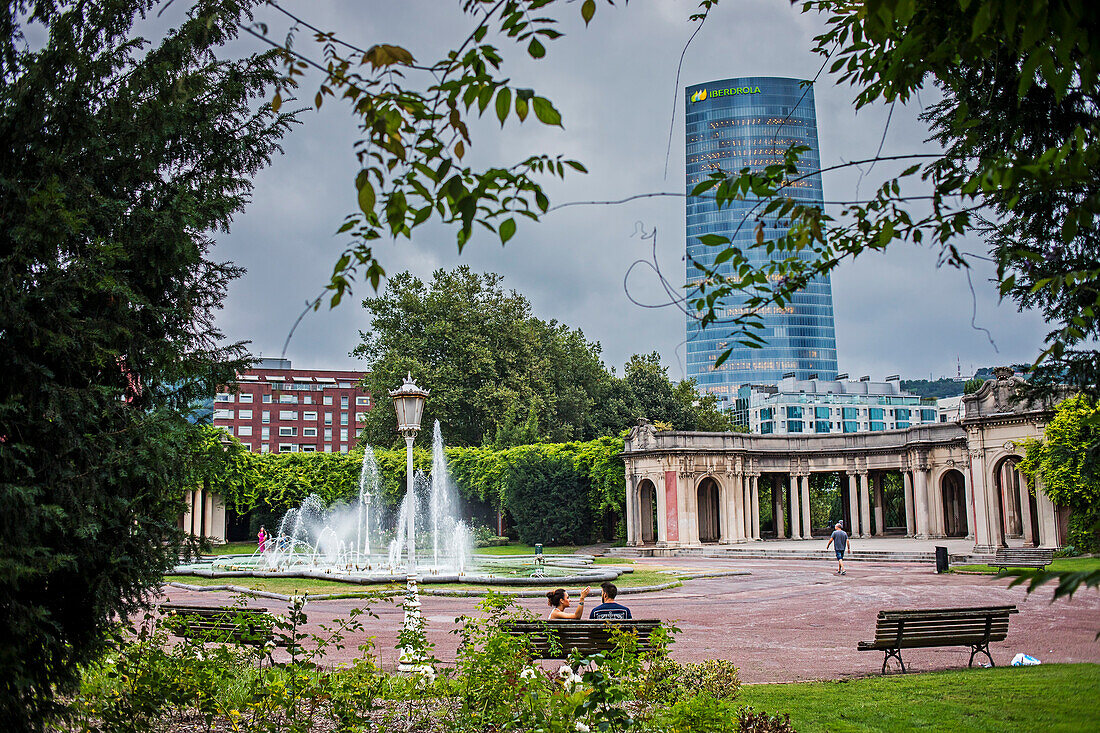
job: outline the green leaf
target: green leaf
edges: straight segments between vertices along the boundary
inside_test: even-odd
[[[596,11],[596,5],[595,0],[585,0],[581,8],[581,15],[586,25],[587,26],[593,18]]]
[[[561,117],[559,113],[548,99],[536,96],[532,99],[535,115],[543,124],[561,126]]]
[[[359,207],[365,214],[369,215],[373,214],[376,200],[375,192],[372,185],[366,176],[362,176],[361,181],[356,181],[359,183],[358,200]]]
[[[499,229],[499,233],[501,240],[503,246],[506,242],[514,236],[516,229],[516,224],[514,218],[510,218],[501,223]]]
[[[507,87],[502,87],[497,94],[495,103],[496,113],[502,127],[503,127],[511,106],[511,90]]]
[[[541,42],[536,38],[532,38],[528,47],[528,52],[532,57],[537,59],[545,57],[545,49]]]

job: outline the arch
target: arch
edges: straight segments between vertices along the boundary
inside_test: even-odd
[[[657,536],[657,502],[656,487],[650,479],[645,478],[640,481],[638,494],[640,522],[638,537],[643,544],[656,542]]]
[[[1008,454],[995,463],[993,474],[995,491],[994,501],[997,507],[1000,524],[1004,537],[1023,537],[1025,544],[1035,545],[1039,539],[1036,502],[1027,487],[1026,481],[1018,469],[1021,457],[1015,454]]]
[[[966,504],[965,478],[959,470],[951,468],[942,473],[939,482],[942,500],[944,533],[948,537],[965,537],[969,534],[968,519],[968,508]]]
[[[697,510],[699,542],[718,542],[721,538],[721,513],[719,484],[713,477],[707,476],[700,481],[697,488]]]

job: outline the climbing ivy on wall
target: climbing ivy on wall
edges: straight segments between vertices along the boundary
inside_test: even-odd
[[[445,449],[450,475],[460,497],[467,502],[501,509],[516,515],[526,508],[514,505],[528,495],[508,484],[520,480],[520,474],[508,469],[519,461],[571,466],[572,476],[557,472],[569,486],[586,485],[589,516],[599,519],[612,514],[614,526],[620,525],[625,512],[624,464],[618,455],[624,448],[623,437],[604,437],[592,441],[549,444],[543,443],[502,449],[454,447]],[[252,454],[234,440],[216,475],[211,477],[211,487],[223,496],[228,508],[241,515],[255,509],[279,512],[297,506],[312,493],[327,503],[353,500],[357,494],[363,456],[362,450],[345,453],[304,453]],[[373,449],[379,471],[383,502],[392,509],[399,504],[406,484],[406,456],[404,450]],[[414,448],[414,469],[430,473],[431,452]],[[593,535],[601,536],[601,527],[594,527]],[[222,450],[215,444],[208,450]]]

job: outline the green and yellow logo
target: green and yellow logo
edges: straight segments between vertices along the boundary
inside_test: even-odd
[[[715,97],[744,94],[756,94],[761,93],[761,88],[757,86],[755,87],[744,87],[721,89],[717,89],[709,91],[705,89],[699,90],[690,97],[692,103],[700,102],[705,100],[709,97]]]

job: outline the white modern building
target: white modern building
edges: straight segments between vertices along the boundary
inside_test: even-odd
[[[880,382],[872,382],[868,375],[852,382],[845,373],[836,380],[798,379],[788,375],[775,385],[750,385],[742,389],[742,401],[747,397],[748,424],[752,433],[765,434],[818,434],[879,432],[905,429],[917,425],[939,422],[939,413],[935,399],[927,399],[901,390],[899,376],[893,375]]]

